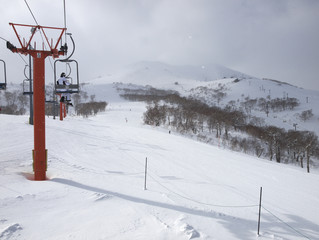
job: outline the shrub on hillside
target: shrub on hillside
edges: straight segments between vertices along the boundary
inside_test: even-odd
[[[95,115],[99,112],[105,111],[106,105],[107,107],[107,102],[90,102],[86,103],[80,103],[75,106],[75,110],[76,114],[85,117],[87,117],[91,115]]]

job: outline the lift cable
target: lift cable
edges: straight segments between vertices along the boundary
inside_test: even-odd
[[[67,36],[68,34],[72,42],[73,48],[72,53],[64,59],[59,60],[59,61],[67,63],[66,64],[66,73],[68,68],[70,72],[69,73],[67,76],[68,77],[71,73],[72,70],[69,63],[71,62],[69,61],[73,61],[69,59],[73,56],[73,55],[75,51],[75,42],[73,38],[72,39],[72,34],[65,31],[65,45],[67,45]],[[67,29],[66,12],[66,7],[65,0],[63,0],[64,14],[64,28]]]
[[[23,61],[24,63],[28,65],[28,64],[24,58],[22,57],[20,53],[18,53],[20,57]],[[9,41],[2,37],[0,37],[0,39],[5,40],[3,41],[9,42]]]
[[[66,30],[66,9],[65,0],[63,0],[64,14],[64,27]],[[65,43],[67,43],[67,35],[66,37],[67,34],[65,30]]]
[[[1,37],[0,38],[1,39],[7,42],[9,41]]]
[[[28,8],[36,24],[39,25],[31,9],[26,0],[24,0],[24,1]]]
[[[66,21],[66,7],[65,0],[63,0],[64,17],[64,27],[66,30],[66,24],[67,26]],[[67,46],[67,31],[65,31],[65,46]],[[68,63],[66,63],[66,67],[65,71],[67,72],[67,69]],[[67,56],[67,50],[66,53],[66,59],[68,59]],[[69,67],[70,69],[70,66]]]
[[[38,22],[35,17],[28,3],[27,4],[27,0],[24,0],[24,1],[28,8],[36,24],[39,26]],[[39,31],[42,39],[43,44],[45,42],[42,34],[41,31]],[[53,70],[53,65],[50,57],[49,60],[52,70]],[[45,49],[47,50],[45,43],[44,45]]]
[[[21,58],[27,66],[28,65],[29,65],[26,61],[19,52],[20,59]]]
[[[71,33],[67,33],[65,30],[65,45],[67,42],[67,36],[68,34],[71,40],[73,45],[73,49],[71,54],[69,54],[71,55],[62,60],[63,61],[68,61],[74,53],[75,51],[75,43],[72,37],[72,34]],[[64,28],[67,29],[66,18],[66,9],[65,0],[63,0],[64,8]]]

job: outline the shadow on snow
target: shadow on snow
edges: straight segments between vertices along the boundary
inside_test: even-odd
[[[107,190],[90,186],[67,179],[57,178],[53,178],[51,181],[97,193],[100,193],[110,195],[132,202],[167,209],[187,214],[219,220],[217,221],[224,226],[236,237],[240,239],[253,239],[256,237],[257,225],[257,208],[256,211],[256,221],[241,218],[237,218],[213,211],[207,211],[169,204],[141,198]],[[262,217],[269,220],[266,222],[261,222],[261,227],[264,231],[260,232],[270,233],[277,237],[282,237],[283,234],[290,239],[289,235],[297,239],[296,233],[292,229],[282,228],[282,224],[274,219],[267,215],[267,217]],[[319,234],[317,230],[319,226],[305,219],[301,219],[299,216],[289,215],[290,219],[296,220],[288,223],[291,225],[299,226],[298,228],[309,235],[313,235],[311,238],[305,237],[303,239],[319,239]],[[299,224],[304,223],[301,228]],[[300,234],[299,237],[303,238]]]

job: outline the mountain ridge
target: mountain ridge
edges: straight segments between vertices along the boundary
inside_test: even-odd
[[[156,61],[143,61],[134,63],[125,67],[120,71],[114,74],[108,74],[107,77],[100,77],[90,80],[89,82],[99,83],[103,83],[107,82],[111,79],[117,79],[122,82],[138,83],[147,85],[150,79],[154,80],[160,80],[166,82],[182,80],[194,80],[204,82],[211,81],[219,79],[228,78],[254,78],[251,76],[231,69],[218,64],[200,65],[173,65],[162,62]]]
[[[101,100],[105,100],[105,96],[100,85],[118,83],[124,84],[126,88],[141,88],[146,86],[150,86],[159,89],[176,91],[182,96],[195,98],[209,105],[214,105],[223,108],[230,104],[235,105],[239,109],[244,108],[243,102],[253,100],[264,99],[268,101],[279,99],[285,99],[289,98],[298,99],[300,104],[292,111],[272,112],[268,115],[264,112],[255,112],[256,116],[265,119],[267,124],[274,125],[287,129],[294,129],[295,124],[297,124],[297,130],[312,130],[319,136],[318,118],[319,120],[319,111],[316,107],[319,103],[319,91],[303,89],[285,82],[266,78],[260,79],[214,64],[211,68],[207,67],[207,76],[212,80],[207,80],[204,75],[199,74],[204,70],[199,66],[175,66],[159,62],[144,61],[131,65],[121,72],[121,74],[98,78],[88,82],[85,88],[92,92],[96,92],[96,96]],[[308,121],[301,121],[299,117],[302,111],[312,110],[314,116]],[[217,92],[221,93],[222,97],[217,99],[216,96]],[[217,76],[214,72],[224,73]],[[92,85],[99,85],[98,89]],[[195,68],[195,72],[191,73]]]

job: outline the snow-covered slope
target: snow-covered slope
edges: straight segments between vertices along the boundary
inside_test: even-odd
[[[216,105],[222,108],[229,104],[232,100],[237,109],[241,109],[246,113],[244,107],[240,104],[250,99],[256,99],[263,98],[269,100],[278,98],[281,99],[294,98],[298,100],[299,104],[297,107],[292,110],[288,109],[281,111],[269,111],[269,116],[263,111],[252,110],[251,115],[264,119],[266,125],[272,125],[289,130],[294,129],[294,124],[297,124],[295,129],[302,131],[306,130],[315,132],[319,137],[319,108],[317,107],[319,104],[319,92],[300,88],[291,85],[270,80],[260,79],[254,78],[236,80],[232,78],[230,79],[224,79],[197,84],[199,85],[183,94],[187,95],[188,94],[209,104]],[[216,100],[210,94],[215,89],[219,89],[223,86],[223,92],[225,93],[225,97],[221,99],[219,104],[216,104]],[[306,121],[300,120],[300,114],[307,110],[311,110],[314,116]],[[202,89],[202,87],[206,87],[206,94]]]
[[[87,119],[80,117],[68,116],[63,122],[46,117],[46,146],[48,150],[48,181],[38,182],[27,180],[32,172],[33,127],[27,124],[28,116],[18,116],[0,115],[1,122],[0,129],[1,136],[0,161],[0,239],[178,239],[256,239],[258,213],[259,189],[263,186],[263,194],[260,239],[319,239],[318,207],[319,203],[319,171],[314,169],[310,174],[297,167],[278,164],[238,153],[227,151],[172,134],[167,131],[143,125],[141,118],[145,107],[144,103],[132,103],[110,97],[107,112]],[[146,157],[148,161],[147,190],[144,190],[144,168]],[[113,86],[109,85],[100,94],[116,95]]]
[[[103,94],[103,89],[107,89],[102,85],[118,82],[125,84],[135,84],[130,86],[135,88],[139,86],[150,86],[161,89],[178,91],[183,96],[190,96],[201,100],[210,105],[217,105],[222,108],[233,101],[239,110],[241,102],[251,99],[263,98],[268,100],[279,98],[295,98],[300,102],[299,106],[292,110],[288,110],[280,112],[270,112],[268,117],[265,112],[256,111],[252,111],[252,115],[264,119],[266,125],[272,125],[283,128],[287,130],[294,129],[296,123],[296,129],[301,131],[306,130],[313,131],[319,136],[319,107],[319,91],[306,90],[280,81],[268,79],[259,79],[227,68],[216,64],[208,66],[175,66],[159,62],[148,62],[146,61],[134,64],[126,68],[118,74],[109,75],[105,77],[94,79],[88,82],[84,89],[92,93],[96,94],[99,99],[109,98],[107,94]],[[310,119],[306,121],[302,121],[299,116],[302,112],[311,109],[314,116]],[[215,96],[217,90],[226,94],[217,104]]]

